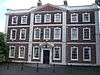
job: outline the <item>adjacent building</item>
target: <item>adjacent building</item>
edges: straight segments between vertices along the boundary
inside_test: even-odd
[[[11,62],[18,62],[37,63],[50,64],[54,64],[67,65],[65,64],[71,65],[69,64],[76,65],[100,65],[100,49],[99,27],[99,9],[97,5],[96,4],[80,6],[68,6],[67,1],[65,0],[63,5],[53,5],[48,3],[44,5],[43,6],[41,0],[39,0],[36,7],[32,7],[28,9],[24,9],[14,10],[8,9],[8,11],[6,14],[6,33],[8,34],[7,38],[7,42],[9,45],[10,50],[9,51],[9,59],[13,61]]]

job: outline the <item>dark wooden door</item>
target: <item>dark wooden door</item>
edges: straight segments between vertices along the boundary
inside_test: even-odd
[[[43,64],[49,64],[49,60],[50,52],[49,50],[44,50],[43,53]]]

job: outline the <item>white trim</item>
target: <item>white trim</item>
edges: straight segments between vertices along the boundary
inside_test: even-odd
[[[44,17],[44,23],[50,23],[51,22],[51,14],[45,14]],[[47,16],[49,16],[50,17],[47,22]]]
[[[67,24],[67,26],[77,26],[75,27],[80,26],[95,26],[95,24]]]
[[[51,36],[51,29],[49,28],[44,28],[44,39],[46,40],[50,40]],[[45,30],[48,29],[49,29],[49,38],[45,38]]]
[[[9,46],[10,50],[9,51],[9,58],[15,58],[15,50],[15,46]],[[10,56],[11,54],[11,47],[13,47],[14,49],[14,56]]]
[[[71,16],[71,22],[78,22],[78,14],[76,13],[72,13]],[[77,15],[75,16],[76,20],[77,21],[73,21],[73,15]]]
[[[61,38],[61,28],[54,28],[54,40],[60,40]],[[59,29],[59,33],[58,31],[59,34],[59,37],[57,38],[55,38],[55,30],[58,29]]]
[[[90,22],[90,13],[86,13],[86,12],[82,14],[82,21],[84,22]],[[85,15],[88,15],[88,20],[86,21],[85,19]]]
[[[24,16],[26,15],[22,16],[21,17],[21,24],[27,24],[27,17],[29,16]],[[25,18],[25,22],[23,22],[23,18]]]
[[[57,13],[55,14],[54,15],[54,22],[61,22],[61,13]],[[58,18],[59,15],[59,20],[57,20]]]
[[[8,26],[8,28],[16,28],[25,27],[23,28],[27,27],[30,27],[30,25],[19,25],[17,26]]]
[[[10,40],[17,40],[16,39],[17,29],[11,29],[10,38]],[[12,31],[15,30],[15,38],[13,39],[12,36]]]
[[[34,28],[34,40],[40,40],[41,29],[39,28]],[[39,38],[36,38],[36,34],[35,36],[36,32],[37,29],[39,29]]]
[[[83,61],[91,61],[91,48],[92,47],[83,47]],[[90,59],[84,59],[85,55],[84,57],[84,50],[87,48],[89,49],[89,57]]]
[[[42,15],[39,14],[35,15],[35,23],[41,23],[41,16]],[[39,17],[39,22],[37,18],[37,17]]]
[[[12,19],[12,23],[10,24],[17,24],[18,22],[18,16],[13,16]],[[16,23],[13,23],[13,19],[16,18]]]
[[[18,58],[22,58],[23,60],[25,57],[25,46],[19,46],[19,53]],[[23,53],[24,57],[20,57],[20,48],[23,47],[24,49],[24,55]]]
[[[91,40],[91,35],[90,30],[91,32],[90,28],[86,27],[87,28],[83,28],[83,40]],[[89,29],[89,38],[88,39],[84,38],[85,33],[84,35],[84,29]]]
[[[33,48],[32,52],[33,50],[32,55],[32,59],[40,59],[40,55],[41,55],[40,52],[40,47],[38,46],[33,46]],[[39,57],[34,57],[34,52],[35,48],[38,48],[38,55]]]
[[[78,61],[78,47],[73,46],[72,48],[71,46],[71,60],[74,61]],[[77,59],[72,59],[72,52],[73,48],[76,48],[77,50]]]
[[[78,28],[74,28],[76,27],[72,28],[71,29],[71,40],[78,40],[78,32]],[[73,38],[72,32],[73,34],[72,30],[75,29],[76,29],[77,35],[77,37],[75,37]]]
[[[6,43],[13,44],[29,44],[29,42],[8,42]]]
[[[26,40],[26,29],[22,28],[24,29],[20,29],[20,40]],[[21,37],[22,31],[23,30],[25,30],[25,38],[23,39],[21,38],[22,36]]]
[[[67,44],[96,44],[96,42],[89,42],[91,43],[87,42],[83,42],[85,43],[81,42],[67,42]]]
[[[61,60],[61,47],[56,47],[58,46],[54,47],[53,52],[53,60]],[[55,48],[59,48],[59,58],[55,58]]]

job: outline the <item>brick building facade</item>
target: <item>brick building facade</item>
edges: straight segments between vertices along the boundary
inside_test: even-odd
[[[64,1],[64,5],[53,5],[48,3],[44,5],[41,4],[43,3],[39,0],[36,7],[33,7],[29,9],[19,10],[11,10],[10,8],[6,14],[6,33],[8,34],[7,38],[7,42],[9,45],[10,50],[9,53],[9,59],[11,59],[13,63],[14,62],[21,62],[34,63],[53,64],[60,64],[64,65],[68,64],[77,65],[100,65],[100,54],[99,56],[100,51],[99,44],[98,45],[99,35],[99,13],[99,9],[97,5],[95,4],[91,5],[79,6],[68,6],[66,0]]]

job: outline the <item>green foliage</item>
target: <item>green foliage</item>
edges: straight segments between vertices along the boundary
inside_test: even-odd
[[[2,54],[0,54],[0,62],[4,61],[4,55]]]
[[[6,36],[4,33],[0,32],[0,55],[3,54],[5,56],[8,54],[9,48],[6,41],[5,42]]]
[[[99,7],[100,5],[100,0],[95,0],[95,2]]]

